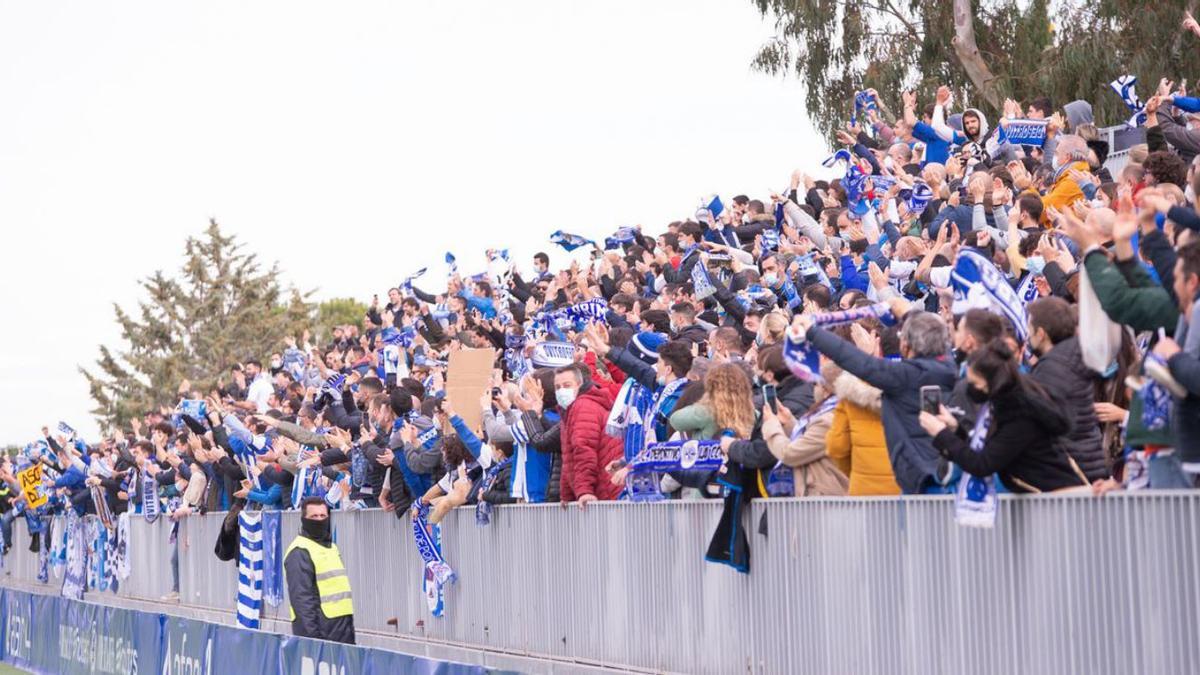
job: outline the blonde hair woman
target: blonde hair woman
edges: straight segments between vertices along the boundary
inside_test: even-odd
[[[775,310],[762,317],[756,339],[756,343],[759,349],[771,345],[781,343],[789,325],[789,320],[783,312]]]
[[[674,412],[669,419],[670,425],[678,431],[690,434],[692,438],[707,439],[716,438],[718,434],[727,429],[732,431],[738,439],[750,439],[757,421],[752,399],[752,387],[750,379],[743,367],[736,363],[723,363],[711,367],[704,379],[704,394],[698,402]]]

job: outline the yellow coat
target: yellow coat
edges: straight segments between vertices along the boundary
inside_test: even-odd
[[[839,398],[826,439],[826,452],[838,468],[849,477],[848,496],[897,495],[902,491],[896,482],[890,461],[880,415],[881,405],[881,392],[848,373],[843,373],[834,381],[834,389]]]
[[[1069,174],[1070,168],[1061,173],[1051,189],[1042,199],[1044,209],[1053,207],[1061,211],[1067,208],[1076,201],[1085,198],[1077,182],[1071,178]],[[1087,172],[1089,167],[1086,161],[1076,161],[1071,164],[1072,168]],[[1044,227],[1053,227],[1054,223],[1050,221],[1048,213],[1044,210],[1041,221]]]

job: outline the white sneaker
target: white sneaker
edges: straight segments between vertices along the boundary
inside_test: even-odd
[[[160,598],[160,601],[169,602],[178,602],[180,599],[180,593],[173,591],[165,595]]]

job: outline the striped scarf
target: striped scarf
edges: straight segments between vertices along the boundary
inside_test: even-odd
[[[300,447],[297,460],[298,468],[292,487],[291,500],[292,508],[298,509],[303,499],[316,493],[321,471],[319,467],[312,467],[304,466],[303,463],[317,454],[316,448],[305,445]]]
[[[263,515],[261,511],[244,511],[239,512],[240,542],[238,568],[237,607],[237,620],[240,627],[251,629],[259,629],[263,595]]]
[[[1028,326],[1024,303],[994,263],[979,252],[971,249],[963,249],[959,253],[951,273],[951,283],[955,296],[954,312],[958,314],[975,307],[987,309],[1007,319],[1021,343],[1028,342]]]
[[[688,383],[687,378],[679,378],[661,387],[655,394],[653,399],[649,418],[644,418],[643,423],[645,427],[645,445],[647,446],[653,443],[667,441],[669,435],[669,417],[672,413],[683,389]]]
[[[654,394],[632,378],[627,378],[619,391],[613,408],[606,423],[606,433],[611,436],[624,438],[624,459],[629,461],[640,452],[644,445],[646,436],[644,421],[649,415],[654,403]]]
[[[481,491],[485,494],[492,489],[501,471],[512,463],[512,458],[507,458],[501,462],[492,464],[486,471],[480,485]],[[490,518],[493,505],[480,497],[476,504],[476,522],[477,526],[486,526],[490,524]]]
[[[431,525],[427,522],[430,507],[418,501],[412,517],[412,524],[415,545],[424,562],[424,573],[422,577],[422,592],[425,596],[431,613],[437,618],[444,615],[443,587],[457,579],[452,568],[446,563],[441,551],[440,528],[437,524]]]

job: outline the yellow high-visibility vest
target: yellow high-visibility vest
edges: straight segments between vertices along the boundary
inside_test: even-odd
[[[327,548],[304,536],[297,536],[286,550],[285,557],[298,547],[308,552],[314,566],[317,589],[320,599],[320,608],[325,618],[334,618],[353,614],[353,609],[350,583],[335,543]],[[290,607],[290,620],[295,621],[295,612]]]

